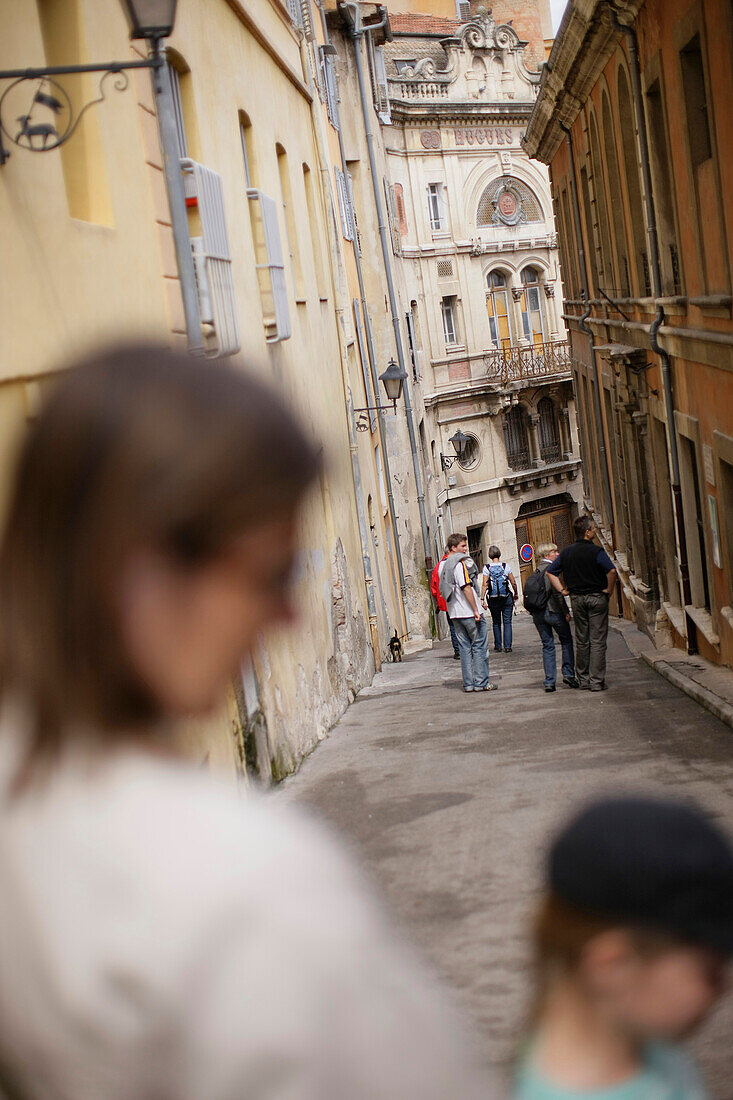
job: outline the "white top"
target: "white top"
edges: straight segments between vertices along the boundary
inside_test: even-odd
[[[7,717],[0,725],[0,975],[0,1081],[11,1072],[25,1100],[436,1100],[457,1096],[488,1100],[498,1094],[480,1072],[438,984],[391,931],[354,866],[318,825],[267,797],[240,794],[192,766],[126,748],[93,763],[78,751],[47,782],[13,799],[6,795],[20,739]]]
[[[463,590],[467,585],[471,585],[469,569],[473,563],[471,558],[462,560],[452,567],[453,571],[453,589],[452,594],[447,601],[447,613],[450,618],[475,618],[475,612]],[[477,609],[482,616],[483,614],[480,589],[473,585]],[[445,562],[441,562],[441,570],[445,566]],[[475,584],[479,583],[477,572]]]
[[[484,565],[481,574],[487,578],[486,598],[491,597],[491,582],[490,565],[500,565],[502,569],[504,576],[507,580],[507,595],[513,595],[513,591],[508,578],[512,575],[512,571],[508,564],[503,562],[496,562],[492,561],[489,565]]]

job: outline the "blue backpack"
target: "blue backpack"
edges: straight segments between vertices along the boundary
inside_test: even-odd
[[[488,593],[489,597],[504,597],[508,595],[509,587],[504,565],[502,564],[493,564],[489,566],[488,582],[489,588]]]

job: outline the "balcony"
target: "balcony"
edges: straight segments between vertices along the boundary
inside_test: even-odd
[[[534,345],[510,347],[485,354],[484,359],[487,379],[505,386],[512,383],[532,383],[571,373],[571,355],[569,341],[552,341]]]

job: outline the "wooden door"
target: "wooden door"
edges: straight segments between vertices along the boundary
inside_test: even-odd
[[[560,550],[572,541],[570,505],[566,504],[515,520],[515,526],[518,550],[526,543],[530,544],[535,552],[532,561],[525,564],[520,561],[520,584],[521,588],[539,563],[536,552],[541,544],[554,542]]]

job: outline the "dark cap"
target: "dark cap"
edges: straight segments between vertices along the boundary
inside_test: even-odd
[[[550,887],[555,895],[571,906],[603,916],[672,933],[689,942],[707,946],[733,956],[733,851],[727,837],[693,806],[650,798],[618,797],[596,801],[575,817],[556,839],[550,851],[549,866]]]

